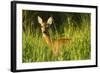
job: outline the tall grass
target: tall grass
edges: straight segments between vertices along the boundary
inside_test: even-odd
[[[67,61],[72,60],[86,60],[91,58],[91,46],[90,41],[91,43],[90,39],[91,35],[90,32],[91,34],[90,30],[91,32],[90,28],[90,24],[87,22],[83,22],[81,28],[75,27],[72,25],[71,26],[72,22],[70,25],[65,24],[67,23],[63,23],[68,26],[63,27],[64,30],[65,31],[60,34],[56,33],[54,36],[52,29],[50,32],[49,30],[50,36],[50,37],[54,39],[63,37],[68,38],[69,38],[71,39],[71,43],[70,44],[66,44],[66,46],[64,46],[61,48],[60,49],[60,55],[56,57],[52,54],[52,52],[51,48],[47,45],[43,37],[42,38],[42,33],[41,36],[37,32],[35,33],[33,34],[35,35],[29,34],[24,33],[26,32],[21,33],[23,34],[23,42],[22,47],[23,45],[22,54],[22,61],[26,63],[29,62],[38,62],[53,61],[62,61],[67,60],[65,61],[69,60]],[[62,31],[62,28],[61,29]]]

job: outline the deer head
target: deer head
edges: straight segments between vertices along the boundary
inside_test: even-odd
[[[51,17],[48,18],[47,22],[43,22],[43,20],[39,15],[38,17],[38,21],[41,26],[41,29],[42,33],[46,33],[47,31],[47,30],[52,23],[53,22],[53,18]]]

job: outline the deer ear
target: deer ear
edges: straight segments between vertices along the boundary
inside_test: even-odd
[[[42,26],[43,21],[41,17],[39,15],[38,17],[38,21]]]
[[[48,21],[47,19],[47,24],[50,24],[51,25],[53,21],[53,17],[49,17]]]

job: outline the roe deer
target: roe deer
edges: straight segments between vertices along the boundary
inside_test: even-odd
[[[51,25],[53,21],[53,17],[49,17],[47,21],[48,22],[44,22],[42,18],[39,16],[38,17],[38,22],[41,26],[41,29],[43,37],[48,45],[48,46],[52,48],[52,51],[54,56],[58,56],[60,50],[59,50],[62,45],[70,41],[70,39],[59,39],[53,40],[51,39],[48,31],[49,25]]]

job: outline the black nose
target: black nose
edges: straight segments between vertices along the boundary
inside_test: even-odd
[[[43,33],[48,33],[45,31],[43,31]]]

